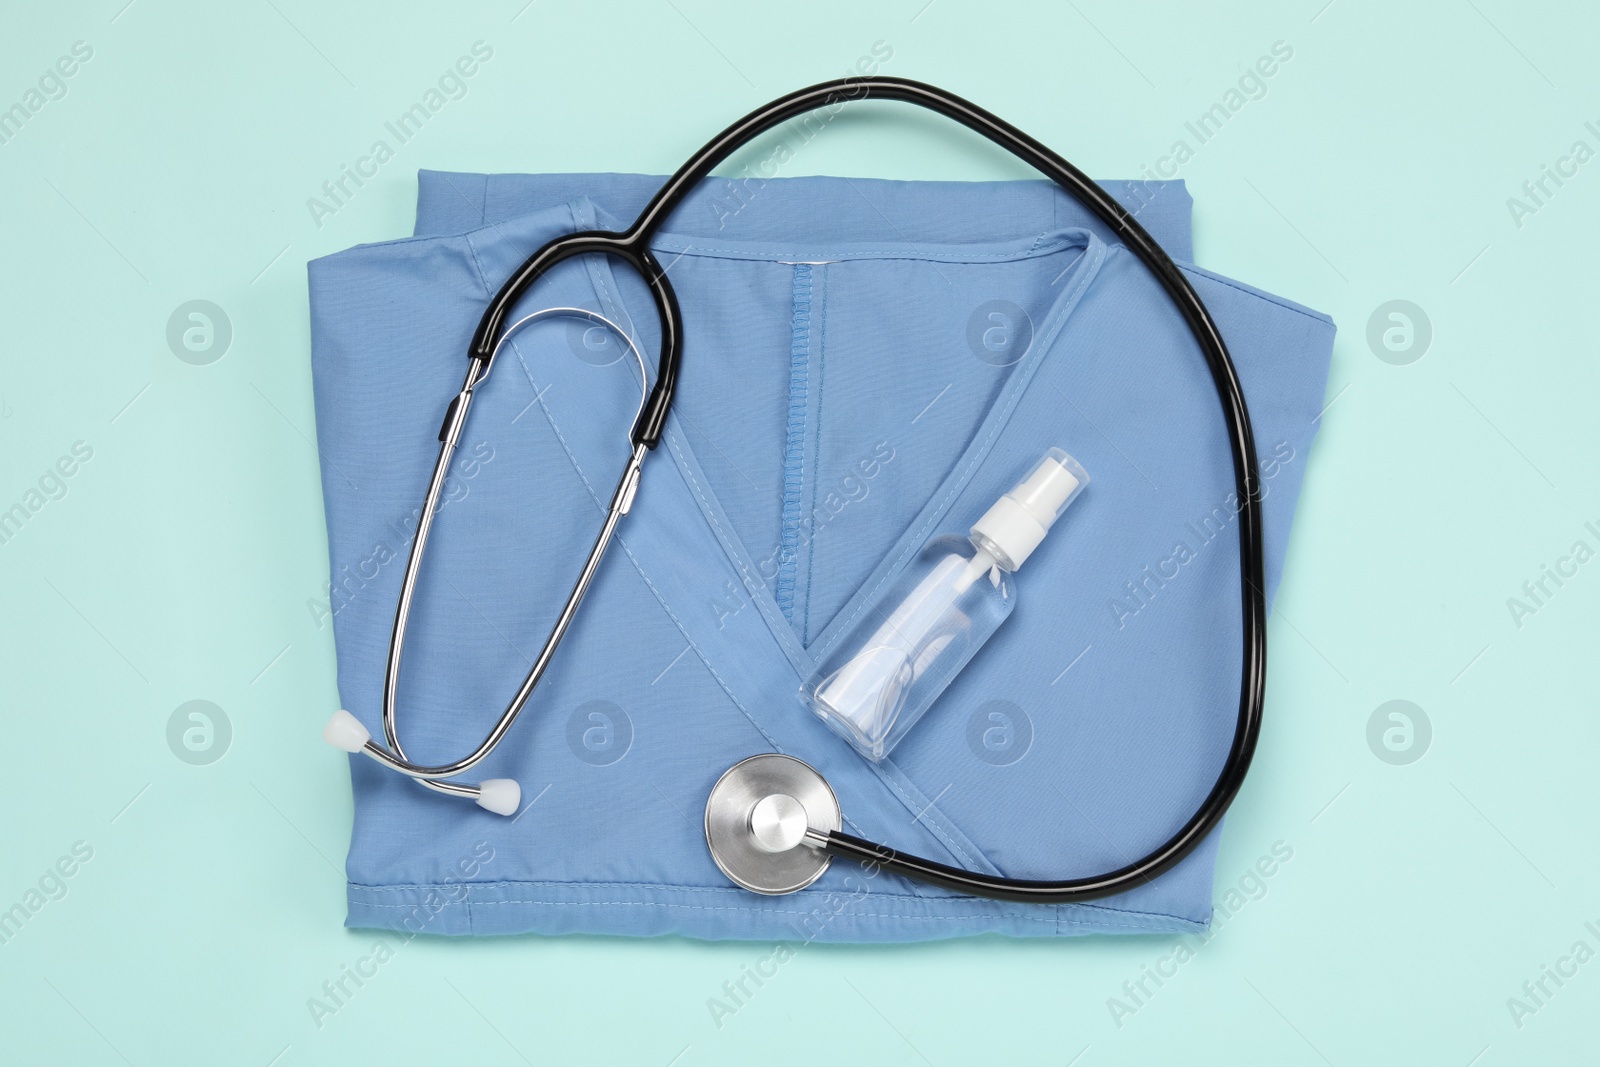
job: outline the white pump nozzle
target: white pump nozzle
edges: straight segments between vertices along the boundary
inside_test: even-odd
[[[350,753],[360,753],[370,739],[370,731],[349,711],[341,709],[336,711],[323,730],[323,739],[329,744]]]
[[[974,545],[994,558],[998,566],[1009,572],[1017,570],[1042,541],[1053,524],[1088,483],[1089,475],[1075,459],[1059,448],[1051,448],[1030,474],[996,502],[972,527],[970,535]]]

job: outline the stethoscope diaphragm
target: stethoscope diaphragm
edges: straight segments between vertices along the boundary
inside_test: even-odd
[[[769,753],[749,757],[730,768],[716,783],[708,798],[705,816],[705,833],[712,858],[728,878],[743,888],[769,896],[795,892],[814,883],[828,868],[831,856],[807,842],[808,830],[821,835],[841,829],[841,810],[835,794],[821,774],[801,760],[785,755]]]

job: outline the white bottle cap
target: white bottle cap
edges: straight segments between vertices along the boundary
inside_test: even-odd
[[[1075,459],[1059,448],[1051,448],[1030,474],[996,502],[972,527],[970,536],[974,545],[994,557],[998,566],[1008,572],[1017,570],[1038,546],[1061,514],[1089,482],[1089,475]]]

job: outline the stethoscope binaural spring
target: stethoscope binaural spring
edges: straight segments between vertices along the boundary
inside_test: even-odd
[[[1258,740],[1264,695],[1267,614],[1260,487],[1252,426],[1235,368],[1219,330],[1203,302],[1173,261],[1127,210],[1078,169],[1043,144],[974,104],[931,85],[901,78],[869,77],[829,81],[786,95],[752,112],[721,132],[672,175],[625,231],[583,231],[554,238],[522,262],[491,301],[471,340],[466,380],[446,411],[440,449],[407,563],[390,647],[382,716],[386,744],[377,743],[357,718],[342,710],[329,723],[323,736],[339,747],[363,754],[438,791],[469,797],[494,813],[513,814],[520,804],[520,788],[509,779],[489,779],[474,785],[451,780],[484,760],[499,744],[532,694],[568,628],[621,519],[632,505],[644,457],[659,444],[676,385],[683,341],[682,317],[673,288],[648,244],[669,216],[717,165],[758,136],[812,109],[877,98],[915,104],[957,121],[1041,171],[1107,225],[1150,271],[1179,310],[1205,357],[1219,399],[1229,443],[1237,498],[1243,634],[1240,693],[1235,731],[1224,763],[1208,795],[1185,823],[1152,852],[1111,872],[1064,880],[1012,879],[945,865],[842,833],[837,802],[822,776],[794,757],[767,753],[742,761],[722,776],[707,801],[706,832],[713,859],[732,880],[758,893],[790,893],[815,881],[835,855],[959,892],[1021,902],[1068,903],[1108,896],[1147,882],[1181,861],[1216,827],[1242,785]],[[475,392],[489,376],[496,354],[513,332],[547,314],[579,314],[617,331],[644,366],[633,340],[612,322],[582,309],[548,309],[506,324],[512,308],[542,276],[564,260],[591,252],[622,259],[640,275],[650,293],[661,324],[661,344],[655,380],[642,401],[629,435],[630,453],[607,508],[602,527],[551,633],[515,696],[476,751],[452,763],[428,767],[407,759],[395,729],[395,694],[412,594],[440,493]]]
[[[542,651],[490,733],[471,755],[453,763],[436,766],[420,765],[408,759],[399,740],[395,717],[396,696],[409,614],[422,559],[440,495],[477,389],[488,379],[498,352],[516,332],[538,321],[557,316],[580,316],[617,334],[639,366],[642,412],[648,379],[643,358],[632,336],[621,326],[593,310],[571,307],[554,307],[527,314],[502,332],[487,358],[472,360],[462,388],[451,402],[439,434],[441,445],[411,548],[399,598],[386,668],[382,713],[386,747],[374,743],[364,725],[347,711],[338,710],[325,729],[325,740],[349,752],[361,752],[436,791],[473,798],[480,806],[501,815],[514,814],[520,803],[520,786],[512,779],[487,779],[475,785],[445,780],[468,771],[493,752],[530,698],[581,603],[622,516],[631,508],[646,447],[635,443],[626,469],[613,494],[602,529]]]

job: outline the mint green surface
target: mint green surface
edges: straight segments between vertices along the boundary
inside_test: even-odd
[[[445,5],[163,2],[6,3],[0,38],[0,108],[20,101],[81,40],[93,55],[0,146],[0,510],[20,503],[27,519],[0,543],[0,696],[8,773],[0,790],[0,1062],[86,1064],[519,1063],[1074,1063],[1593,1063],[1600,1001],[1596,655],[1600,560],[1594,240],[1600,213],[1600,98],[1592,54],[1600,23],[1591,6],[1349,1],[1129,7],[1098,0],[1006,7],[963,0],[734,5],[668,0],[614,8],[547,0]],[[993,109],[1099,176],[1137,176],[1184,140],[1203,264],[1331,313],[1342,329],[1271,637],[1269,717],[1254,771],[1226,826],[1216,889],[1231,915],[1179,965],[1169,937],[798,949],[748,998],[724,991],[772,955],[773,946],[584,938],[409,942],[373,964],[374,934],[341,929],[350,800],[345,758],[317,738],[336,701],[332,633],[311,611],[327,569],[309,376],[305,261],[411,231],[417,169],[666,171],[737,114],[794,87],[845,73],[880,40],[894,51],[883,72],[932,80]],[[958,178],[1025,176],[1021,168],[928,117],[865,107],[804,148],[787,172]],[[316,220],[306,203],[479,39],[494,58],[338,212]],[[198,298],[224,309],[232,344],[208,366],[179,360],[166,338],[173,310]],[[168,745],[168,720],[195,699],[220,706],[232,730],[220,760],[195,766]],[[1187,128],[1281,40],[1294,55],[1202,145]],[[1414,302],[1432,326],[1427,352],[1392,353],[1368,343],[1368,318],[1392,299]],[[1369,745],[1368,720],[1391,699],[1421,707],[1432,737],[1402,731]],[[357,966],[372,974],[331,1014],[308,1003]],[[1259,882],[1249,872],[1278,843],[1293,856]]]

